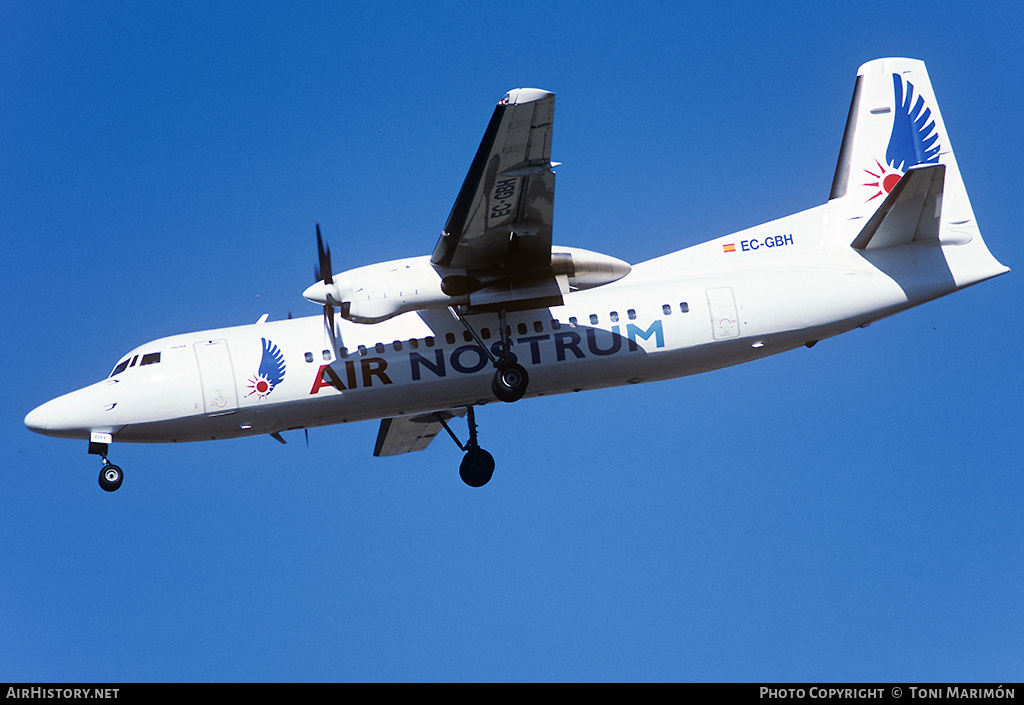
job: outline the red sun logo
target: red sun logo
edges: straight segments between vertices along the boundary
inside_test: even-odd
[[[887,194],[894,188],[902,176],[900,172],[888,169],[876,160],[878,173],[864,168],[865,173],[876,179],[876,181],[862,184],[863,185],[875,189],[875,192],[866,202]]]
[[[268,380],[260,375],[250,379],[247,387],[251,390],[247,396],[251,396],[255,394],[261,399],[268,395],[272,388]]]

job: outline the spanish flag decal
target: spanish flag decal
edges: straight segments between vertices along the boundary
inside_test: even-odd
[[[736,248],[735,249],[735,244],[726,244],[724,245],[723,246],[723,252],[734,252]]]

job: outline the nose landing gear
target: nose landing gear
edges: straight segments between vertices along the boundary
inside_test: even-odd
[[[102,459],[102,466],[98,481],[101,488],[108,492],[114,492],[121,486],[123,479],[123,473],[120,467],[109,462],[107,456],[111,438],[110,434],[100,433],[92,433],[87,453],[94,455],[100,455]]]
[[[116,491],[121,485],[123,480],[123,472],[118,466],[111,464],[104,458],[103,460],[104,464],[99,476],[99,484],[102,489],[108,492]]]

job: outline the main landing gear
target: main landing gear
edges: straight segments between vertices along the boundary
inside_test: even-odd
[[[484,485],[491,479],[495,465],[494,460],[490,453],[480,447],[477,438],[477,430],[473,406],[468,406],[467,410],[468,414],[467,418],[469,431],[469,439],[466,444],[461,443],[457,437],[440,414],[436,414],[437,418],[459,448],[466,452],[460,466],[460,476],[467,485],[474,487],[480,487]]]
[[[107,456],[109,445],[105,442],[90,441],[88,450],[89,454],[100,455],[102,458],[102,467],[98,479],[100,487],[107,492],[114,492],[120,487],[123,481],[123,473],[120,467],[109,462]]]
[[[504,402],[513,402],[519,400],[525,393],[528,383],[528,375],[525,369],[517,363],[509,361],[498,363],[497,369],[492,381],[492,391],[497,398]]]
[[[477,343],[485,352],[496,369],[492,382],[492,391],[495,397],[504,402],[515,402],[523,397],[529,384],[529,377],[525,368],[516,362],[511,352],[511,342],[504,309],[499,310],[499,318],[500,340],[499,347],[500,353],[497,358],[489,347],[482,342],[474,329],[455,307],[448,307],[455,318],[460,321]]]

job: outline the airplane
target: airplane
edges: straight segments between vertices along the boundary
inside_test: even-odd
[[[322,307],[323,314],[271,322],[265,313],[255,324],[169,336],[142,345],[122,356],[106,379],[42,404],[24,418],[28,429],[50,436],[88,440],[88,453],[101,456],[100,486],[111,493],[122,485],[123,470],[108,460],[109,444],[199,441],[267,434],[283,444],[283,432],[379,418],[375,457],[423,450],[444,429],[464,454],[459,473],[465,483],[476,488],[490,481],[496,463],[479,444],[474,409],[490,403],[676,378],[731,366],[817,343],[1010,271],[990,254],[982,238],[923,61],[889,57],[865,63],[858,72],[829,200],[816,207],[633,265],[611,256],[552,244],[555,164],[551,159],[554,93],[529,87],[510,91],[498,102],[432,254],[384,262],[335,273],[318,223],[315,281],[302,295]],[[453,419],[466,417],[469,437],[463,442],[452,429]]]

